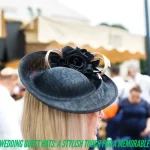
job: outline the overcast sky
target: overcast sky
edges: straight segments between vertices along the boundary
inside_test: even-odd
[[[145,15],[144,8],[144,0],[51,0],[51,1],[55,2],[58,1],[64,5],[68,6],[69,7],[84,16],[88,18],[92,23],[93,24],[100,24],[98,23],[105,22],[111,24],[121,24],[127,28],[131,33],[144,35],[145,33],[145,18],[144,13]],[[43,6],[49,8],[51,5],[50,0],[4,0],[0,0],[0,6],[4,5],[15,6],[19,8],[22,6],[29,5],[33,7],[39,6],[37,7]]]
[[[145,33],[145,19],[144,4],[144,0],[59,0],[60,2],[64,4],[90,19],[93,24],[97,24],[102,22],[106,22],[107,23],[112,24],[116,23],[124,25],[125,27],[129,29],[129,31],[135,34],[140,34],[144,35]]]

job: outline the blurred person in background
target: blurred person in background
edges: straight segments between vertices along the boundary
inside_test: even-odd
[[[119,66],[114,65],[114,67],[113,65],[110,69],[110,72],[111,78],[117,86],[118,90],[118,96],[115,102],[114,103],[114,104],[118,104],[121,99],[124,99],[122,98],[126,96],[124,96],[125,94],[125,83],[124,79],[120,76],[120,70]]]
[[[19,110],[20,115],[21,113],[20,118],[20,122],[21,122],[23,110],[24,100],[24,95],[26,90],[24,86],[23,85],[20,80],[19,75],[18,76],[18,82],[14,92],[16,93],[14,93],[16,97],[16,105],[17,103]]]
[[[15,69],[14,72],[14,74],[16,74],[18,78],[16,85],[14,88],[12,95],[12,96],[16,101],[22,99],[24,95],[25,91],[25,88],[21,82],[18,74],[18,70]]]
[[[139,72],[137,67],[133,65],[129,67],[128,70],[128,74],[130,78],[128,81],[130,83],[131,87],[132,87],[137,84],[140,85],[140,86],[142,90],[142,92],[141,97],[147,101],[149,104],[150,102],[150,77],[146,75],[143,75]]]
[[[130,139],[137,139],[141,140],[144,139],[148,139],[148,135],[150,132],[150,109],[149,105],[146,101],[141,98],[141,94],[142,92],[140,86],[137,85],[131,89],[129,97],[120,102],[118,114],[120,115],[120,137],[124,137],[129,136],[132,138]]]
[[[119,66],[114,65],[114,67],[113,65],[110,69],[110,74],[111,78],[116,85],[118,89],[118,95],[116,99],[113,104],[106,108],[104,110],[105,115],[107,119],[113,118],[116,114],[118,110],[118,105],[119,101],[121,101],[125,96],[125,83],[124,79],[120,76],[120,71]]]
[[[116,131],[118,127],[115,120],[114,119],[114,118],[116,115],[118,111],[118,103],[125,97],[126,91],[126,84],[124,80],[120,75],[120,70],[119,66],[115,65],[110,68],[110,75],[112,80],[113,80],[116,85],[118,89],[118,95],[116,99],[113,104],[108,107],[104,109],[104,113],[107,120],[107,128],[106,126],[107,137],[111,137],[112,139],[116,139],[117,133]]]
[[[12,68],[4,68],[0,73],[0,139],[22,139],[20,119],[20,114],[18,110],[19,110],[17,104],[16,106],[16,102],[11,96],[14,92],[15,87],[18,81],[18,77],[17,75]],[[15,150],[18,150],[16,147]],[[13,149],[11,148],[10,148],[11,150]]]
[[[14,70],[11,68],[5,68],[1,70],[0,75],[0,83],[1,95],[3,94],[4,96],[5,92],[4,93],[1,91],[6,91],[7,89],[7,93],[8,91],[9,95],[13,95],[14,93],[14,91],[18,81],[18,77]]]
[[[8,70],[8,69],[12,71],[12,73],[17,77],[17,81],[16,81],[14,89],[13,87],[13,92],[11,92],[11,96],[15,98],[15,100],[19,100],[24,96],[26,88],[25,90],[25,88],[23,84],[21,83],[18,72],[18,69],[17,69],[8,68],[4,70]]]

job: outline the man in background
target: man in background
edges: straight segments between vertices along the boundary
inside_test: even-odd
[[[116,85],[118,89],[118,96],[114,102],[113,104],[112,104],[108,107],[103,110],[106,118],[107,120],[107,125],[106,129],[107,133],[107,137],[109,137],[113,139],[116,139],[118,134],[117,132],[118,130],[118,126],[119,126],[116,122],[116,120],[114,120],[114,116],[115,117],[117,113],[119,108],[119,104],[124,98],[128,96],[127,93],[128,85],[120,75],[120,70],[119,66],[112,66],[110,69],[110,75],[112,80],[113,80]]]
[[[104,109],[104,113],[107,120],[107,125],[106,129],[107,137],[109,137],[113,139],[116,139],[116,136],[119,134],[115,131],[117,131],[118,125],[114,119],[113,119],[116,115],[118,111],[119,107],[119,105],[118,105],[122,100],[125,96],[125,89],[126,87],[125,82],[121,76],[120,75],[120,70],[118,66],[112,66],[110,69],[110,74],[111,78],[114,82],[116,85],[118,89],[118,96],[114,102],[113,104],[112,104],[108,107]]]
[[[21,130],[20,125],[21,127],[20,120],[20,115],[18,107],[16,104],[16,102],[11,96],[13,93],[16,85],[18,81],[18,77],[17,75],[12,68],[4,68],[0,73],[0,139],[8,139],[13,140],[17,139],[21,140],[22,138]],[[13,148],[16,150],[22,149],[20,148]],[[10,148],[10,150],[14,149],[12,148]]]
[[[120,70],[119,66],[112,66],[110,69],[111,80],[112,79],[116,85],[118,89],[118,96],[114,103],[114,104],[118,104],[120,100],[124,98],[122,97],[126,97],[126,88],[125,90],[126,86],[124,79],[120,76]]]
[[[113,118],[116,114],[118,110],[118,103],[124,98],[128,96],[126,93],[127,93],[126,90],[127,86],[125,82],[121,76],[120,75],[120,70],[118,66],[112,66],[110,70],[110,74],[111,78],[114,82],[116,85],[118,89],[118,95],[116,99],[113,104],[112,104],[108,107],[104,109],[104,112],[107,119],[109,119]]]
[[[143,75],[141,74],[136,66],[133,65],[129,67],[128,70],[128,74],[130,78],[128,82],[130,83],[131,87],[135,85],[139,85],[141,88],[142,92],[141,97],[144,99],[150,104],[150,77],[146,75]]]

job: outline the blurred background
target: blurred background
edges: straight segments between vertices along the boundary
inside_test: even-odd
[[[6,68],[13,69],[13,71],[7,70],[7,73],[1,76],[12,76],[15,70],[17,71],[20,60],[26,54],[36,51],[54,49],[60,49],[67,45],[74,47],[84,48],[91,52],[99,52],[105,55],[110,59],[112,66],[116,67],[108,71],[107,73],[117,85],[119,92],[118,98],[113,106],[107,110],[105,110],[106,118],[101,122],[101,126],[98,130],[99,138],[104,139],[108,137],[112,137],[114,133],[108,135],[109,129],[116,131],[114,126],[118,123],[112,124],[111,120],[115,117],[119,109],[119,103],[125,98],[131,99],[131,101],[136,97],[139,108],[146,108],[138,101],[142,97],[150,104],[150,40],[150,28],[149,10],[150,6],[147,0],[71,0],[13,0],[15,1],[7,0],[0,0],[0,70]],[[12,95],[15,100],[23,98],[25,89],[19,80],[18,80],[16,91]],[[135,83],[142,87],[133,87]],[[140,96],[142,91],[138,88],[141,88],[144,96]],[[129,77],[133,79],[134,83],[130,81]],[[103,67],[103,62],[101,62],[100,67]],[[137,124],[134,121],[134,128]],[[22,109],[22,102],[20,106]],[[113,138],[116,139],[118,135]],[[145,113],[147,114],[147,108]],[[134,114],[138,116],[140,114]],[[121,130],[126,130],[126,128]]]
[[[112,64],[121,64],[122,74],[125,75],[125,66],[133,62],[140,67],[142,73],[148,74],[146,54],[146,25],[145,0],[121,0],[123,1],[115,0],[110,1],[108,0],[81,0],[83,1],[75,0],[51,0],[47,1],[35,0],[17,0],[13,1],[7,0],[0,0],[0,7],[1,11],[0,16],[0,56],[1,66],[5,65],[10,67],[17,68],[20,58],[26,54],[34,51],[55,48],[61,48],[66,45],[77,46],[85,48],[90,51],[98,51],[105,54],[110,60]]]

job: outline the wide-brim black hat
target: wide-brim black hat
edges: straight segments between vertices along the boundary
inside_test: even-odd
[[[59,66],[51,68],[48,68],[45,61],[45,57],[48,51],[40,51],[38,52],[34,52],[23,57],[20,62],[19,69],[19,75],[22,82],[29,92],[35,97],[42,102],[50,107],[67,112],[74,113],[90,113],[102,110],[114,102],[117,96],[118,92],[117,88],[113,81],[106,75],[102,75],[100,80],[96,75],[90,74],[86,75],[81,72],[66,66]]]

